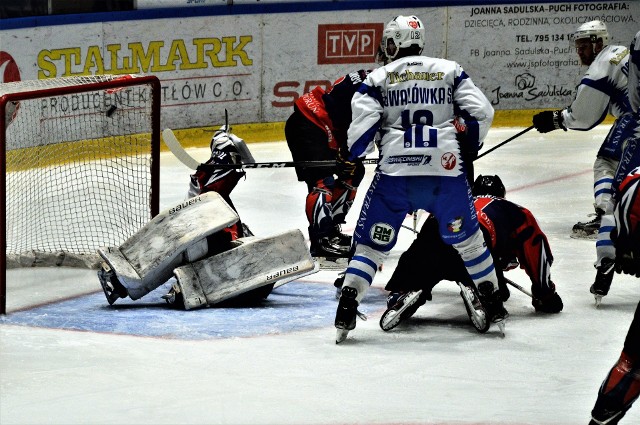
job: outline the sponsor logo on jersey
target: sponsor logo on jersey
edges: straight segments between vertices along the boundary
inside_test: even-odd
[[[430,164],[432,157],[431,155],[398,155],[386,158],[385,162],[388,164],[403,164],[409,166],[427,165]]]
[[[443,168],[447,170],[451,170],[456,166],[457,162],[456,155],[450,152],[446,152],[448,153],[443,154],[441,158],[441,164]]]
[[[369,235],[371,240],[375,243],[381,245],[386,245],[390,243],[394,238],[395,234],[395,230],[389,224],[383,223],[376,223],[371,227]]]
[[[456,217],[455,219],[450,222],[447,223],[447,228],[450,232],[455,233],[457,233],[461,231],[463,224],[463,218],[461,217]]]

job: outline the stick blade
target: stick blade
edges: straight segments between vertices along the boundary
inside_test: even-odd
[[[171,129],[167,128],[162,131],[163,139],[165,143],[169,148],[174,155],[186,166],[191,169],[196,170],[200,164],[200,163],[187,153],[180,143]]]

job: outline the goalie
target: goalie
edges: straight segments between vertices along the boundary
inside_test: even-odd
[[[212,191],[220,194],[228,205],[237,211],[229,196],[241,178],[246,177],[246,172],[240,168],[226,169],[200,166],[190,177],[189,189],[187,194],[188,198]],[[233,134],[229,125],[225,124],[215,132],[210,143],[211,157],[202,165],[227,165],[256,163],[244,140]],[[226,232],[234,238],[253,235],[247,225],[239,221],[229,228]]]
[[[104,261],[98,276],[108,302],[112,304],[120,298],[138,299],[156,289],[174,276],[176,281],[164,299],[171,304],[189,309],[211,305],[230,300],[245,302],[255,302],[267,297],[277,282],[284,282],[315,271],[313,260],[308,253],[304,238],[299,230],[288,231],[268,238],[255,238],[241,222],[229,196],[244,174],[244,170],[201,167],[190,178],[188,199],[163,211],[119,247],[100,248],[98,252]],[[228,131],[228,126],[224,126],[214,134],[211,144],[211,157],[205,164],[235,164],[255,162],[244,141]]]

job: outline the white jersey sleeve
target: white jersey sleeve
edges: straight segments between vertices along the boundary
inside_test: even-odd
[[[352,157],[362,157],[373,150],[375,134],[380,131],[379,149],[381,157],[378,168],[382,173],[393,175],[435,175],[458,176],[462,171],[460,165],[460,151],[453,120],[457,116],[464,118],[468,131],[467,141],[471,150],[479,150],[493,120],[494,110],[486,96],[473,83],[458,63],[449,60],[419,56],[411,56],[399,59],[370,73],[352,99],[352,122],[348,131],[348,145]]]
[[[637,112],[640,110],[640,30],[635,36],[631,44],[630,50],[628,84],[628,89],[629,101],[632,109]]]
[[[586,72],[577,88],[574,100],[570,106],[562,111],[564,125],[568,128],[578,130],[589,130],[602,122],[608,113],[617,118],[623,114],[630,111],[630,106],[628,101],[627,88],[628,82],[626,72],[628,64],[629,50],[622,46],[606,46],[597,56]]]

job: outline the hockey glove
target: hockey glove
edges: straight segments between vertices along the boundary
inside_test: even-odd
[[[537,114],[533,116],[533,126],[541,133],[546,133],[560,128],[567,132],[567,128],[563,124],[562,110],[557,110],[555,111],[544,111]]]
[[[353,160],[349,160],[349,152],[345,149],[340,149],[336,158],[337,172],[338,176],[342,179],[347,179],[351,177],[355,176],[358,167],[358,163],[363,162],[359,159]]]
[[[620,252],[619,249],[616,254],[615,267],[616,272],[621,273],[632,275],[640,278],[640,252],[635,252],[632,250],[625,252]]]

